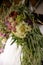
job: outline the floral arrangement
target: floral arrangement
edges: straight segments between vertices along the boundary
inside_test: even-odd
[[[41,61],[43,57],[43,51],[40,49],[43,49],[43,36],[40,31],[38,26],[34,19],[34,15],[30,13],[30,12],[29,8],[24,5],[20,4],[18,5],[14,5],[14,3],[12,7],[11,5],[11,7],[6,15],[4,19],[2,17],[2,21],[0,18],[0,40],[4,38],[7,40],[10,34],[12,35],[12,39],[14,39],[14,41],[12,42],[11,46],[13,43],[14,42],[16,41],[18,45],[21,45],[22,47],[23,56],[23,60],[21,60],[21,65],[41,65]],[[1,41],[1,43],[2,43],[2,42]]]

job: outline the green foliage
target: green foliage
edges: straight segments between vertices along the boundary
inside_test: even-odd
[[[43,35],[41,34],[39,29],[37,25],[35,25],[35,28],[34,26],[31,32],[27,32],[27,33],[26,37],[22,39],[20,38],[18,38],[13,35],[13,40],[14,38],[17,42],[17,44],[22,46],[23,57],[23,61],[21,61],[21,65],[41,65],[41,61],[43,56],[43,51],[40,49],[43,49]]]

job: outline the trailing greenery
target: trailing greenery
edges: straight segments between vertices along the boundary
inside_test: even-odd
[[[14,42],[16,39],[17,44],[22,46],[23,58],[23,62],[22,60],[21,65],[41,65],[41,61],[43,56],[43,51],[40,49],[43,48],[43,35],[41,34],[39,29],[37,25],[35,25],[32,30],[31,32],[27,32],[27,34],[25,38],[23,39],[19,39],[21,38],[16,37],[13,35]],[[42,53],[42,54],[41,55],[41,53]]]

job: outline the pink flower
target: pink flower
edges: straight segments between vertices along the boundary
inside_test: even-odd
[[[12,31],[15,32],[16,32],[16,27],[12,27]]]
[[[12,30],[12,26],[8,26],[8,28],[7,26],[8,30]]]
[[[2,34],[0,31],[0,36],[1,38]]]
[[[12,24],[8,21],[6,21],[5,24],[7,26],[11,25]]]
[[[4,52],[4,49],[2,48],[0,48],[0,53]]]
[[[6,37],[5,33],[0,32],[0,37]]]
[[[5,24],[6,25],[8,30],[11,30],[12,28],[11,23],[8,21],[6,21]]]
[[[3,37],[4,34],[1,32],[0,33],[0,37]]]

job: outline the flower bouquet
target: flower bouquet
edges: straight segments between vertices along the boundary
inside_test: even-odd
[[[21,47],[22,48],[21,54],[22,54],[22,59],[20,55],[20,62],[21,62],[21,65],[41,65],[41,62],[43,58],[43,52],[42,49],[43,49],[43,36],[42,33],[41,33],[36,20],[34,19],[34,15],[30,13],[29,7],[26,7],[24,4],[14,5],[14,2],[13,5],[10,8],[7,14],[6,14],[7,16],[6,15],[4,19],[2,18],[2,20],[0,19],[0,31],[2,32],[0,34],[2,37],[3,38],[7,40],[9,37],[10,33],[13,41],[11,42],[11,44],[10,44],[12,46],[14,43],[17,44],[17,49],[19,47],[19,44]],[[1,39],[1,38],[0,38]],[[16,43],[15,42],[16,42]],[[5,46],[6,47],[6,46]],[[13,51],[13,50],[12,51]],[[6,52],[7,52],[7,51]],[[13,65],[13,64],[12,65]]]

